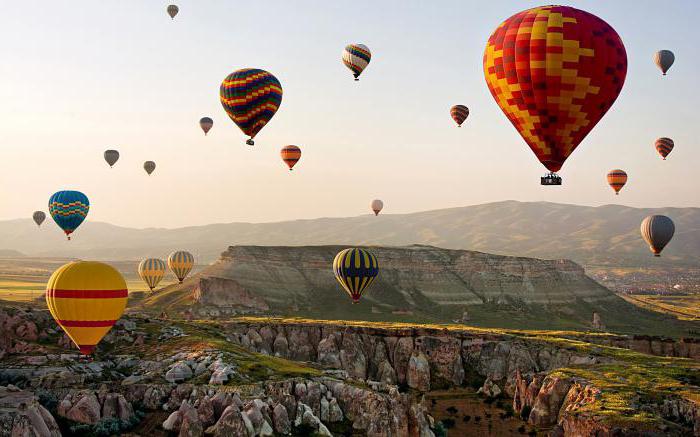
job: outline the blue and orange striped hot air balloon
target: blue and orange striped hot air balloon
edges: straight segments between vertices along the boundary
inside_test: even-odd
[[[189,273],[194,265],[194,258],[192,254],[186,251],[175,251],[169,255],[167,262],[168,266],[175,275],[181,284],[185,278]]]
[[[225,78],[220,87],[220,100],[226,112],[233,122],[242,130],[244,134],[251,138],[245,142],[249,145],[254,145],[254,139],[257,134],[272,118],[281,105],[283,92],[280,82],[270,73],[261,69],[245,68],[233,72]]]
[[[349,248],[343,250],[337,254],[333,262],[333,270],[337,280],[350,296],[353,303],[358,303],[363,293],[371,284],[377,276],[379,272],[379,266],[377,258],[373,254],[366,250],[358,248]]]
[[[50,197],[49,202],[49,213],[58,226],[62,229],[67,236],[70,241],[70,236],[75,230],[85,219],[89,210],[89,200],[84,194],[78,191],[71,191],[67,190],[57,192]]]
[[[86,261],[76,261],[61,266],[54,272],[47,283],[46,294],[47,306],[57,323],[78,347],[82,354],[91,354],[97,345],[121,316],[127,306],[128,292],[125,280],[117,270],[105,263]]]

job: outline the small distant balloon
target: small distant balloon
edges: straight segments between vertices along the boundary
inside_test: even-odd
[[[213,120],[209,117],[202,117],[199,122],[201,129],[205,132],[205,136],[213,126]]]
[[[358,81],[361,74],[368,65],[371,59],[371,53],[368,47],[362,44],[349,44],[344,48],[342,55],[342,60],[346,67],[351,70],[356,81]]]
[[[159,284],[166,272],[166,263],[160,259],[152,258],[148,258],[141,261],[138,267],[138,274],[149,287],[151,291]]]
[[[377,216],[383,208],[383,201],[378,199],[374,199],[371,203],[371,207],[372,211],[376,214],[374,215]]]
[[[287,145],[282,148],[280,153],[281,157],[284,162],[288,166],[290,171],[292,171],[293,167],[299,160],[301,156],[301,149],[294,145]]]
[[[169,268],[175,275],[181,284],[191,270],[194,265],[194,258],[192,254],[186,251],[175,251],[168,256],[167,263]]]
[[[177,15],[179,11],[179,7],[176,5],[169,5],[167,8],[167,12],[168,14],[173,20],[176,15]]]
[[[145,161],[143,165],[144,170],[146,171],[148,175],[151,175],[155,169],[157,167],[156,166],[155,162],[151,161]]]
[[[461,127],[462,123],[466,120],[469,114],[469,108],[463,105],[455,105],[450,109],[450,113],[453,120],[457,123],[458,127]]]
[[[654,55],[654,61],[657,66],[661,71],[664,76],[666,75],[668,70],[670,69],[673,64],[675,60],[675,55],[669,50],[659,50]]]
[[[104,158],[105,160],[109,165],[111,167],[117,162],[120,156],[119,152],[116,150],[109,149],[104,152]]]
[[[608,172],[607,177],[608,184],[612,187],[616,195],[618,195],[620,190],[623,188],[627,181],[627,176],[626,172],[620,169],[615,169]]]
[[[56,223],[64,232],[70,241],[71,235],[75,230],[85,219],[89,211],[89,200],[84,194],[78,191],[65,190],[54,193],[49,200],[48,208],[51,216]]]
[[[37,226],[41,226],[41,225],[44,221],[46,217],[46,214],[42,211],[35,211],[32,216],[33,219],[37,225]]]
[[[652,253],[657,257],[659,257],[661,252],[670,241],[675,233],[675,226],[673,222],[669,217],[662,215],[652,215],[645,218],[641,224],[641,232],[642,236],[649,246]]]
[[[364,291],[368,288],[378,275],[379,271],[379,264],[377,258],[370,252],[366,250],[358,248],[349,248],[341,251],[337,254],[333,262],[333,269],[336,279],[350,296],[353,303],[358,303]]]
[[[666,157],[670,154],[674,147],[674,142],[672,139],[665,137],[660,137],[655,142],[655,147],[657,151],[664,160],[666,160]]]

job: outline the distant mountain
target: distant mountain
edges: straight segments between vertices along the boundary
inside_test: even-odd
[[[473,326],[530,329],[592,329],[593,313],[598,314],[608,329],[618,332],[684,335],[688,326],[670,317],[639,308],[619,297],[587,276],[582,267],[571,261],[499,256],[478,252],[412,245],[405,247],[371,247],[380,262],[380,274],[357,305],[353,305],[334,277],[330,266],[335,255],[343,246],[231,246],[216,262],[180,285],[172,285],[149,296],[144,302],[145,308],[178,312],[190,308],[200,318],[252,313],[332,319],[448,322],[462,319],[466,311],[465,322]]]
[[[259,224],[245,223],[215,224],[175,229],[132,229],[88,221],[77,231],[72,241],[68,243],[53,223],[47,222],[39,230],[30,219],[0,222],[0,248],[20,251],[29,256],[64,256],[111,260],[136,259],[147,256],[165,256],[172,250],[184,248],[192,251],[201,263],[212,262],[230,244],[267,245],[393,245],[426,244],[455,249],[478,250],[496,254],[545,258],[568,258],[585,265],[635,266],[668,265],[687,266],[700,264],[700,208],[665,208],[643,209],[614,205],[592,207],[540,202],[507,201],[479,205],[406,214],[367,215],[345,218],[324,218]],[[666,214],[676,223],[676,236],[665,250],[661,259],[652,257],[639,232],[640,221],[649,214]]]

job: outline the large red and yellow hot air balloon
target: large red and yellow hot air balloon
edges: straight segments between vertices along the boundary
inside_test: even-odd
[[[46,298],[48,308],[57,323],[78,347],[82,354],[91,354],[96,346],[121,316],[127,306],[128,290],[124,278],[116,269],[104,263],[87,261],[76,261],[63,265],[54,272],[47,283]]]
[[[559,171],[565,161],[614,103],[624,84],[627,68],[627,56],[622,40],[612,27],[598,17],[584,11],[565,6],[543,6],[520,12],[506,20],[496,29],[488,40],[483,59],[485,78],[490,91],[497,103],[542,164],[552,173]]]

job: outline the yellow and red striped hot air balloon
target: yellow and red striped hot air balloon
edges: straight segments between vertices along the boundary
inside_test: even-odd
[[[154,258],[148,258],[141,261],[138,267],[138,273],[141,278],[149,287],[151,291],[159,284],[166,272],[166,265],[164,261]]]
[[[280,152],[282,160],[288,165],[290,171],[292,171],[293,167],[299,160],[301,156],[301,149],[294,145],[288,145],[283,147]]]
[[[620,190],[623,188],[627,181],[627,176],[626,172],[620,169],[615,169],[608,172],[607,177],[608,184],[612,187],[618,196]]]
[[[62,266],[53,273],[47,284],[46,299],[49,310],[58,324],[85,355],[92,353],[97,345],[121,316],[127,306],[128,292],[125,280],[117,270],[104,263],[89,261],[75,261]]]
[[[176,251],[168,256],[167,263],[169,268],[175,275],[180,283],[182,283],[184,279],[190,272],[194,264],[194,258],[191,253],[184,251]]]

